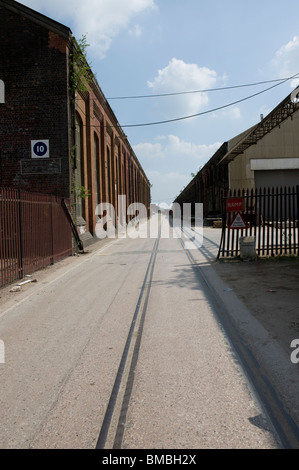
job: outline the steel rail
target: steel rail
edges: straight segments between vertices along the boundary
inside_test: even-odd
[[[140,294],[127,338],[120,363],[101,428],[96,446],[96,449],[120,449],[122,442],[125,427],[126,417],[134,380],[134,373],[138,359],[139,352],[143,328],[152,281],[153,274],[157,256],[160,234],[155,242],[147,268]]]

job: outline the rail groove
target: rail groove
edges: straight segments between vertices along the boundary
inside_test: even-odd
[[[155,242],[148,265],[143,283],[129,332],[116,377],[110,397],[98,439],[96,449],[120,449],[122,442],[128,407],[134,380],[134,373],[138,358],[143,328],[151,286],[160,237],[158,237]]]

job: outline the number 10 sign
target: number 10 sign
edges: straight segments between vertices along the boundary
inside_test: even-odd
[[[49,158],[49,140],[32,140],[31,143],[31,150],[32,158]]]

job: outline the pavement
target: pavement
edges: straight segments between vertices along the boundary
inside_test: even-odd
[[[268,258],[247,262],[236,260],[224,261],[226,260],[219,260],[213,263],[213,268],[216,272],[249,309],[251,313],[265,328],[269,332],[273,339],[277,341],[285,352],[290,355],[292,351],[290,345],[293,340],[299,338],[299,291],[298,287],[299,279],[299,257],[283,257],[279,258]]]
[[[231,318],[238,328],[244,342],[253,350],[260,367],[265,371],[268,378],[274,387],[279,398],[284,408],[299,428],[299,291],[298,287],[299,273],[299,257],[291,256],[283,257],[259,258],[254,261],[242,261],[238,259],[219,259],[210,261],[210,266],[202,267],[211,284],[221,298]],[[209,239],[215,239],[213,232],[207,230],[206,235]]]

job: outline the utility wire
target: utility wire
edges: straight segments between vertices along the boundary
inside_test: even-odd
[[[219,91],[235,89],[256,86],[270,83],[279,82],[283,83],[294,78],[299,75],[299,74],[294,75],[294,76],[286,78],[269,80],[246,84],[231,86],[215,88],[204,89],[191,91],[177,92],[158,94],[144,95],[123,96],[111,97],[107,98],[107,100],[122,100],[137,99],[152,98],[172,96],[176,96],[190,94],[203,93]]]
[[[277,87],[282,84],[299,76],[299,73],[285,79],[277,80],[273,80],[266,82],[259,82],[262,83],[271,83],[280,81],[274,85],[244,98],[229,103],[203,112],[198,113],[177,118],[160,121],[145,123],[133,124],[123,125],[119,124],[114,126],[109,124],[108,127],[127,128],[142,127],[158,125],[180,121],[185,120],[204,115],[221,110],[251,99]],[[89,125],[91,126],[84,125],[84,127],[91,127],[98,128],[98,125]],[[252,86],[250,85],[241,85],[236,87],[248,86]],[[85,116],[85,112],[79,107]],[[191,92],[182,92],[185,93],[193,93]],[[235,87],[229,87],[232,88],[237,88]]]
[[[289,80],[294,78],[298,76],[299,74],[295,74],[295,75],[289,78],[285,79],[281,82],[277,83],[274,85],[256,93],[249,96],[230,103],[226,105],[220,106],[216,108],[199,113],[178,118],[167,120],[147,123],[137,124],[125,125],[121,125],[122,128],[126,128],[141,127],[157,125],[175,122],[185,120],[218,111],[240,103],[255,97],[264,93],[284,83]]]

